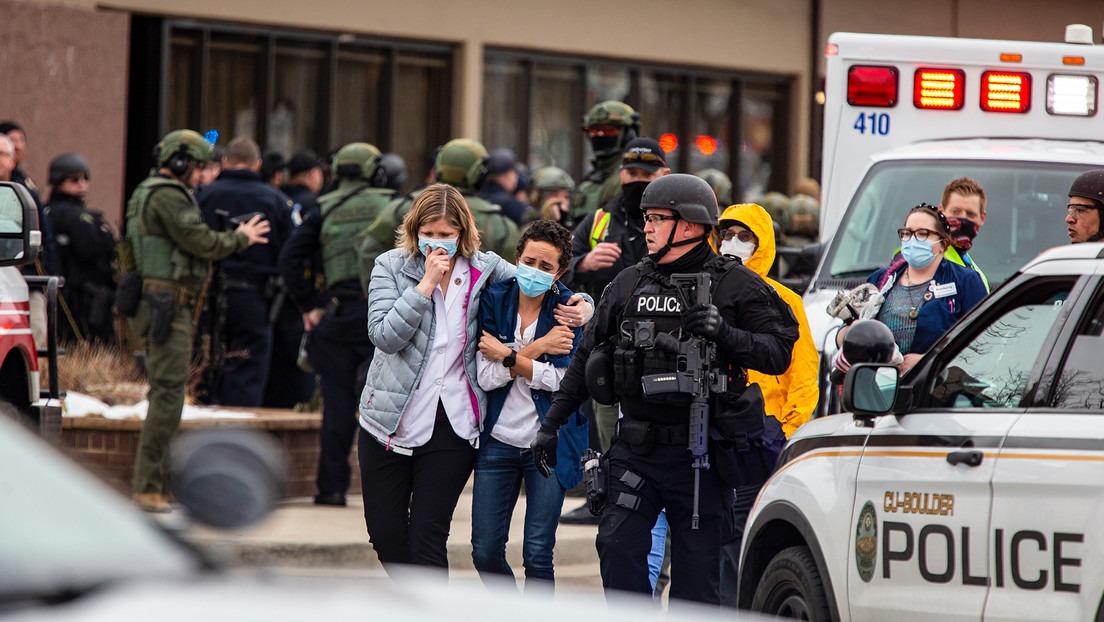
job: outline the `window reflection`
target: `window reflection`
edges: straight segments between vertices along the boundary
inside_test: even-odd
[[[529,165],[535,170],[544,166],[556,166],[569,171],[574,170],[578,166],[577,146],[581,137],[578,104],[581,92],[579,71],[570,67],[546,65],[536,65],[534,69],[534,94],[530,110]]]

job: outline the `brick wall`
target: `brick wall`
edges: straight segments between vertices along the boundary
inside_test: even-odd
[[[132,471],[142,420],[115,420],[98,417],[64,417],[61,438],[61,448],[75,460],[85,466],[111,486],[123,494],[129,494]],[[229,427],[257,429],[267,431],[288,452],[289,476],[285,497],[313,496],[316,492],[315,481],[319,447],[320,414],[261,409],[255,419],[217,419],[187,420],[182,422],[181,430]],[[359,470],[354,443],[351,459],[353,478],[349,494],[359,494],[360,488]]]

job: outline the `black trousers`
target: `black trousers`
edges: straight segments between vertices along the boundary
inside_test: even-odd
[[[444,414],[442,406],[438,404],[436,421],[432,437],[425,445],[414,449],[411,457],[389,451],[367,432],[360,434],[358,443],[366,527],[375,550],[383,566],[407,564],[448,568],[447,543],[452,517],[460,496],[473,470],[476,452],[469,442],[457,436]]]
[[[323,402],[323,415],[320,433],[320,453],[316,483],[320,494],[345,494],[351,482],[351,470],[349,456],[358,426],[358,401],[364,385],[364,376],[374,351],[367,332],[367,301],[351,301],[342,304],[334,311],[325,315],[318,326],[310,333],[308,344],[308,358],[319,378]]]
[[[750,510],[763,484],[759,483],[736,488],[733,506],[733,529],[731,540],[723,546],[721,551],[720,586],[720,593],[721,605],[733,608],[737,607],[739,558],[742,545],[742,540]]]
[[[702,470],[700,474],[699,530],[691,529],[694,472],[687,444],[656,444],[647,455],[637,455],[616,435],[609,451],[611,476],[609,500],[603,511],[597,538],[597,547],[603,584],[606,589],[651,594],[647,559],[652,543],[651,534],[660,510],[666,508],[671,546],[671,571],[670,598],[714,604],[719,603],[720,550],[731,538],[732,490],[722,483],[714,470]],[[623,469],[644,479],[637,490],[617,476]]]

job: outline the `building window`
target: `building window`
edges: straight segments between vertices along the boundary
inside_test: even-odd
[[[484,138],[487,149],[510,148],[534,168],[552,164],[565,169],[579,181],[589,169],[592,152],[580,129],[582,114],[597,102],[618,99],[634,107],[641,115],[642,133],[662,141],[669,148],[668,163],[673,171],[696,172],[710,167],[724,171],[733,179],[735,199],[752,200],[769,190],[788,192],[788,102],[791,77],[716,71],[686,67],[655,66],[598,59],[586,59],[489,48],[485,54],[484,95]]]
[[[418,42],[383,41],[346,35],[265,29],[173,19],[164,24],[168,34],[165,50],[169,74],[165,79],[165,100],[161,103],[166,127],[155,128],[158,134],[184,126],[202,131],[218,129],[223,146],[236,136],[250,136],[264,148],[278,150],[286,156],[305,147],[325,155],[350,142],[365,141],[402,156],[406,160],[410,189],[426,176],[428,161],[435,148],[452,137],[452,47]]]

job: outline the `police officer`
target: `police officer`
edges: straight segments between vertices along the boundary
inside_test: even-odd
[[[490,153],[487,158],[487,174],[486,179],[478,193],[479,197],[501,207],[502,213],[521,226],[526,220],[530,207],[525,203],[517,198],[516,193],[520,179],[516,157],[511,150],[502,148]]]
[[[204,224],[199,208],[191,192],[203,166],[212,158],[213,148],[201,135],[191,130],[176,130],[166,135],[155,148],[156,168],[135,190],[127,204],[126,235],[132,245],[137,271],[142,277],[142,295],[135,314],[129,321],[133,333],[145,343],[145,365],[150,386],[148,412],[140,434],[133,479],[134,500],[146,511],[169,511],[168,446],[179,425],[189,372],[193,337],[193,312],[199,290],[208,275],[209,262],[221,259],[255,244],[264,244],[271,225],[260,216],[255,216],[237,226],[234,231],[216,232]]]
[[[569,229],[574,229],[575,224],[571,211],[571,205],[572,195],[575,189],[575,181],[566,171],[554,166],[547,166],[537,170],[533,173],[528,191],[528,198],[531,208],[530,215],[539,217],[540,219],[556,221]]]
[[[518,225],[504,214],[501,207],[477,195],[487,179],[489,154],[480,142],[469,139],[453,139],[440,148],[435,158],[434,169],[436,181],[453,186],[460,191],[473,215],[480,234],[480,250],[485,252],[492,251],[511,262],[515,260],[516,246],[520,236]],[[416,192],[400,199],[400,203],[394,211],[395,227],[399,225],[413,203]]]
[[[620,273],[605,292],[533,444],[535,461],[546,468],[554,463],[558,428],[588,395],[583,372],[596,345],[608,345],[612,351],[614,399],[619,399],[623,418],[608,454],[610,490],[599,528],[597,543],[604,588],[651,594],[646,560],[652,542],[650,533],[661,508],[666,508],[672,541],[671,597],[716,604],[719,599],[719,552],[732,530],[726,515],[731,506],[733,485],[720,479],[717,468],[700,471],[699,526],[693,526],[694,471],[688,445],[690,396],[678,393],[644,395],[642,378],[678,371],[678,357],[670,352],[670,340],[687,341],[693,334],[716,344],[718,373],[728,375],[728,390],[715,400],[739,405],[744,395],[755,396],[758,386],[745,387],[745,367],[777,375],[787,368],[798,331],[793,316],[770,287],[735,259],[717,256],[707,242],[718,220],[715,194],[706,182],[692,175],[672,174],[650,183],[642,199],[649,257]],[[689,306],[697,296],[672,279],[672,275],[707,273],[712,281],[711,303]],[[756,413],[754,400],[749,400],[748,418],[763,417],[761,395]]]
[[[709,184],[717,197],[719,206],[727,206],[732,204],[732,182],[728,175],[718,169],[712,168],[708,168],[694,173]]]
[[[579,186],[572,204],[572,214],[576,221],[607,203],[617,194],[620,184],[617,174],[623,150],[640,132],[640,116],[630,105],[617,101],[605,101],[597,104],[583,117],[582,128],[589,140],[593,151],[592,169]]]
[[[73,152],[57,156],[51,161],[49,169],[50,199],[44,209],[59,245],[60,276],[65,278],[64,296],[69,312],[68,321],[59,322],[60,338],[71,340],[86,340],[110,343],[113,337],[113,316],[111,308],[114,292],[112,263],[115,251],[115,237],[107,225],[101,212],[86,208],[86,201],[90,183],[90,169],[84,157]]]
[[[1095,169],[1087,171],[1076,178],[1068,192],[1070,199],[1065,220],[1071,243],[1095,242],[1104,239],[1104,169]]]
[[[226,308],[224,332],[227,351],[236,354],[226,358],[211,390],[215,403],[228,406],[261,407],[268,375],[273,345],[273,323],[270,319],[270,307],[275,302],[282,284],[278,280],[277,260],[281,249],[291,232],[293,202],[285,195],[264,181],[259,173],[261,165],[260,149],[252,139],[242,136],[234,139],[227,145],[222,171],[217,180],[199,194],[198,201],[205,220],[210,228],[221,229],[220,211],[232,222],[258,214],[273,226],[266,245],[249,248],[222,261]]]
[[[320,211],[314,213],[297,228],[281,254],[279,264],[290,294],[302,312],[303,329],[308,333],[307,346],[308,360],[319,377],[323,403],[323,414],[315,505],[344,506],[351,477],[349,455],[357,428],[357,403],[374,350],[367,332],[367,300],[358,275],[356,248],[356,235],[371,224],[392,198],[393,192],[385,187],[386,173],[381,164],[381,153],[375,146],[359,142],[346,145],[333,156],[332,167],[338,187],[318,199]],[[322,253],[324,288],[318,289],[315,281],[305,277],[302,267],[319,249]]]

